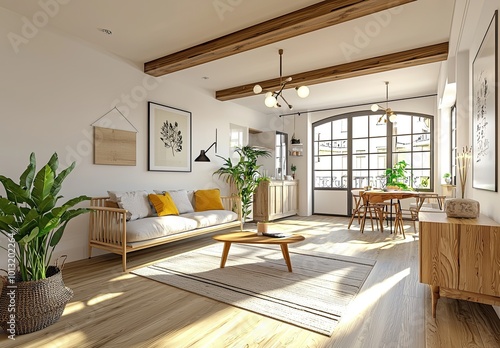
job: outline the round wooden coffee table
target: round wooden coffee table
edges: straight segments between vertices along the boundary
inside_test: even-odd
[[[231,243],[260,244],[279,244],[289,272],[292,272],[291,262],[288,250],[288,244],[302,241],[305,239],[302,235],[294,234],[289,237],[277,238],[259,235],[255,232],[243,231],[238,231],[225,234],[215,235],[213,239],[224,243],[223,251],[221,261],[220,268],[224,268],[228,255]]]

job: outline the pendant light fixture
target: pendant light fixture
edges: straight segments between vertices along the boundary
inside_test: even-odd
[[[371,107],[371,111],[375,112],[379,110],[384,110],[385,113],[378,119],[377,123],[381,123],[383,119],[384,124],[385,122],[386,124],[388,119],[391,122],[395,122],[397,118],[397,114],[394,113],[391,108],[388,107],[388,99],[389,101],[388,92],[389,81],[385,81],[386,89],[386,106],[385,108],[377,104],[373,104]]]
[[[280,61],[280,87],[278,91],[273,92],[269,91],[265,94],[265,98],[264,102],[266,106],[270,108],[274,107],[276,108],[281,106],[278,101],[278,97],[282,99],[291,111],[293,108],[293,106],[287,102],[282,93],[287,83],[292,82],[292,77],[289,77],[283,80],[282,71],[283,63],[282,59],[283,53],[283,49],[279,49]],[[306,98],[309,94],[309,88],[306,86],[295,87],[297,94],[300,98]],[[259,84],[256,84],[253,89],[254,94],[259,94],[263,91],[262,88]]]

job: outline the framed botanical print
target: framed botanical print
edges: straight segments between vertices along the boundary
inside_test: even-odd
[[[156,103],[152,102],[148,102],[148,171],[168,171],[191,172],[191,128],[192,116],[190,112]]]

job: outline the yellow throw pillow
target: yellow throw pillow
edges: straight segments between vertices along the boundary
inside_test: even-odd
[[[165,192],[165,195],[153,194],[149,194],[148,197],[157,212],[158,216],[173,215],[179,215],[179,212],[174,202],[169,194]]]
[[[195,191],[194,195],[195,207],[195,211],[219,210],[224,210],[224,208],[220,197],[220,193],[219,189],[210,189],[206,190],[199,190]]]

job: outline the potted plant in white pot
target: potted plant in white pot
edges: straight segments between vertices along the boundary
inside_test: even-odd
[[[42,329],[54,323],[60,318],[67,302],[72,298],[73,292],[63,284],[61,269],[50,264],[53,251],[60,240],[69,221],[73,218],[89,211],[85,208],[70,209],[77,204],[90,198],[83,195],[69,200],[58,206],[58,201],[63,197],[59,195],[62,183],[75,166],[74,162],[58,174],[58,156],[54,153],[46,165],[36,172],[36,160],[33,152],[30,157],[30,163],[20,177],[18,185],[11,179],[0,174],[0,181],[4,186],[6,197],[0,197],[0,231],[7,239],[3,238],[0,246],[7,251],[9,257],[7,276],[2,278],[3,284],[0,300],[0,325],[6,333],[13,335],[24,334]]]
[[[450,173],[444,173],[443,178],[446,184],[449,185],[450,185],[452,180],[451,175]]]

